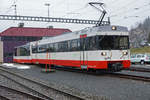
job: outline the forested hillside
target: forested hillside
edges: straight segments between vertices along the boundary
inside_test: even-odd
[[[141,24],[140,22],[136,28],[132,28],[130,31],[130,41],[131,47],[140,47],[144,45],[148,45],[144,43],[150,43],[150,17],[146,18]]]

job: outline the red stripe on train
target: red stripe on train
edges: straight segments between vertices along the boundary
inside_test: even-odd
[[[86,38],[87,36],[87,34],[82,34],[84,35],[80,35],[80,38]]]
[[[25,60],[27,59],[14,59],[14,62],[21,63],[26,63],[41,64],[47,64],[60,65],[64,66],[79,67],[80,69],[81,65],[87,65],[88,67],[88,68],[103,69],[107,69],[108,65],[108,63],[113,63],[120,62],[122,63],[124,68],[129,68],[130,66],[130,60],[116,61],[82,61],[68,60],[53,60],[39,59]]]

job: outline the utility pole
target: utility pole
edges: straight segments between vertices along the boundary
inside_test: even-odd
[[[11,5],[14,7],[15,15],[16,17],[17,15],[17,5],[15,4],[16,5]]]
[[[48,18],[49,16],[49,8],[50,4],[49,3],[45,3],[45,6],[49,7],[48,8]]]

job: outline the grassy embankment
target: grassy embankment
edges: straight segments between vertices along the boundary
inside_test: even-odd
[[[136,48],[132,48],[130,49],[131,53],[131,54],[140,53],[150,53],[150,46],[144,46],[146,47]]]

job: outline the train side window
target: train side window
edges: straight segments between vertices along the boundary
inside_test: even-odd
[[[80,45],[80,39],[77,39],[77,44],[78,48],[77,46],[77,51],[80,51],[80,47],[81,43]]]
[[[63,43],[63,52],[67,52],[68,50],[68,42],[66,41],[64,42]]]
[[[82,38],[80,38],[80,49],[81,51],[84,50],[84,39]]]
[[[58,43],[59,51],[60,52],[66,52],[68,48],[68,46],[67,41],[62,42]]]
[[[52,43],[50,44],[49,45],[48,51],[50,52],[54,52],[54,48]]]
[[[89,37],[88,40],[89,43],[87,43],[88,45],[87,46],[88,50],[97,50],[98,49],[97,46],[96,40],[96,36],[92,37]]]
[[[85,51],[90,50],[90,41],[88,40],[90,40],[88,36],[86,39],[85,37],[85,43],[84,41],[85,45]]]
[[[39,45],[38,50],[39,53],[42,53],[47,51],[47,45]]]
[[[89,50],[89,44],[90,46],[89,41],[89,37],[85,38],[81,38],[80,41],[80,50],[83,51],[81,50],[85,51]]]
[[[71,51],[77,51],[78,49],[78,43],[77,39],[75,40],[71,40],[71,44],[70,47]]]
[[[71,51],[71,40],[67,41],[68,45],[68,51]]]
[[[58,52],[62,52],[63,50],[63,42],[59,42],[58,45]]]
[[[58,43],[54,43],[54,52],[58,52]]]

